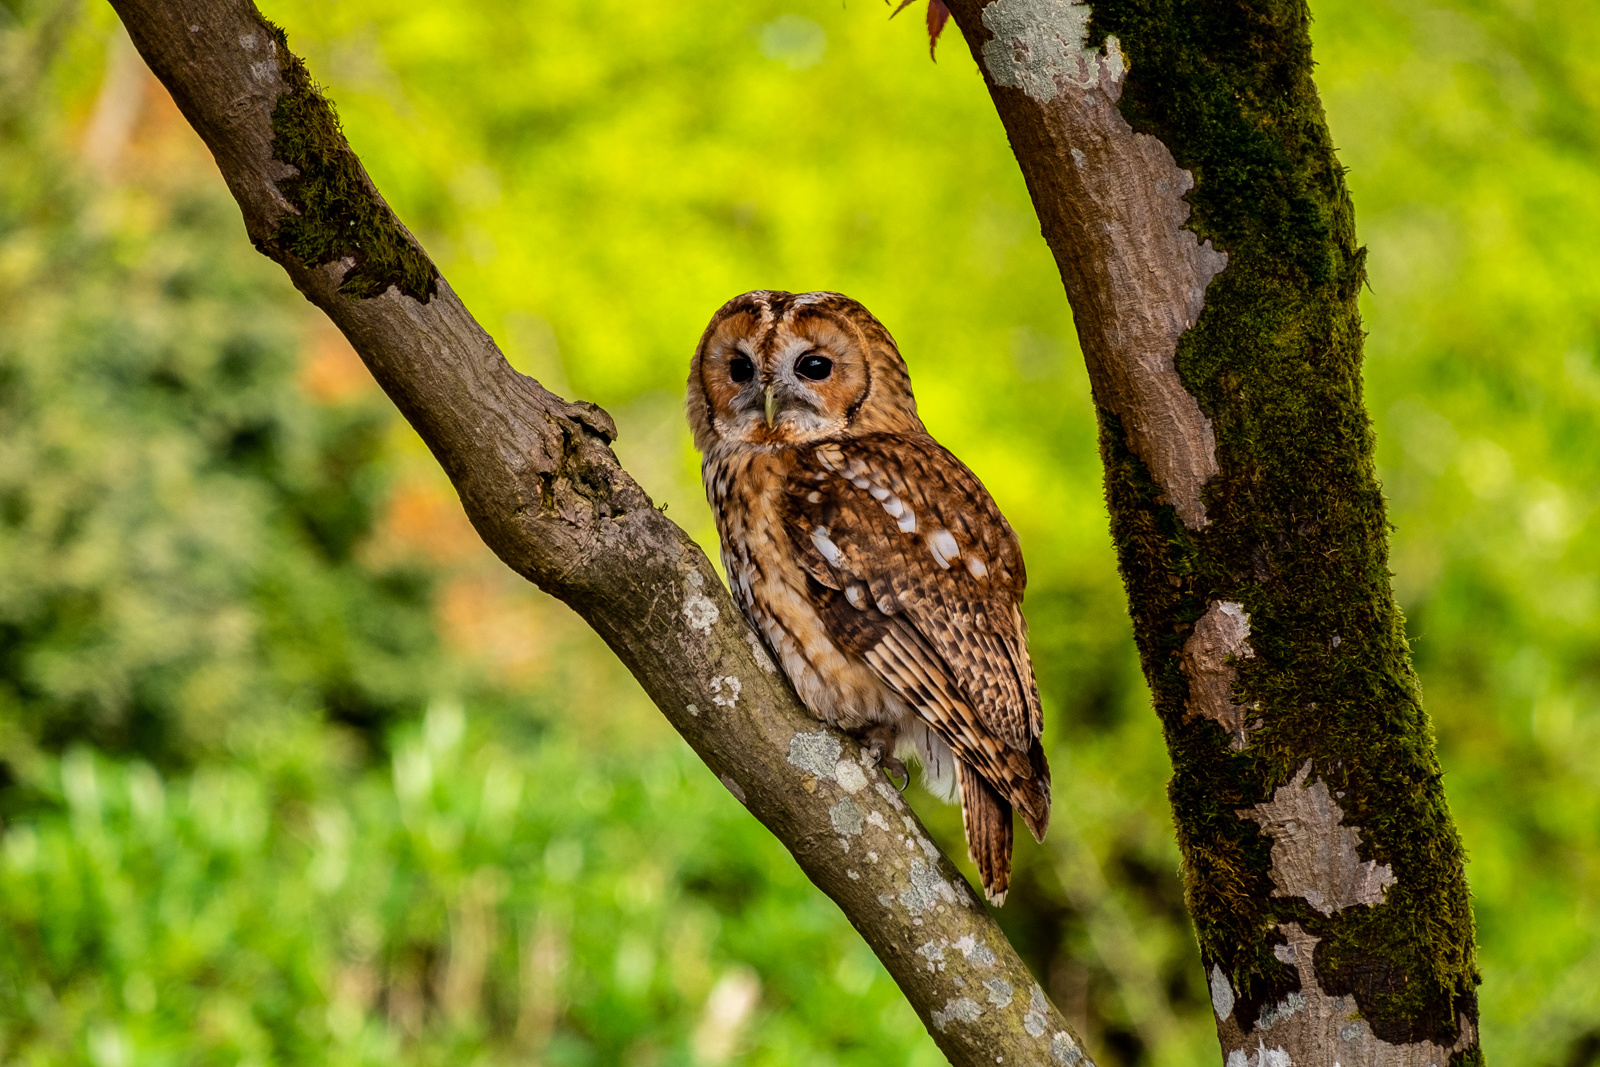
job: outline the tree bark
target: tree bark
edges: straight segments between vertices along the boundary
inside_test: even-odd
[[[1312,80],[1308,9],[1302,0],[946,0],[986,80],[1025,176],[1072,306],[1099,414],[1108,510],[1141,657],[1175,767],[1170,792],[1194,920],[1227,1066],[1479,1064],[1473,923],[1459,846],[1387,569],[1386,520],[1361,393],[1358,291],[1365,278],[1350,202]]]
[[[1092,1062],[965,881],[858,746],[809,717],[739,614],[704,554],[620,467],[609,446],[616,432],[610,417],[591,404],[567,402],[514,371],[370,182],[300,60],[248,0],[112,0],[135,45],[212,152],[242,212],[248,235],[343,332],[449,475],[479,535],[511,568],[576,609],[608,643],[673,725],[735,796],[783,842],[812,881],[835,901],[884,964],[954,1065]]]

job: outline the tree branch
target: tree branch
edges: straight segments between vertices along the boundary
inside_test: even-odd
[[[1361,402],[1359,290],[1365,276],[1350,201],[1311,77],[1310,16],[1304,0],[1095,0],[946,0],[988,84],[1017,156],[1072,305],[1099,414],[1112,529],[1144,668],[1173,758],[1172,798],[1187,887],[1226,1064],[1479,1064],[1473,925],[1462,860],[1387,570],[1386,518],[1373,467],[1371,429]]]
[[[298,58],[248,0],[112,0],[138,50],[213,153],[256,246],[283,266],[298,289],[334,321],[448,473],[476,530],[511,568],[574,608],[604,638],[666,716],[729,790],[788,847],[810,879],[834,900],[886,966],[946,1056],[957,1065],[1091,1062],[988,913],[893,788],[848,738],[832,733],[805,712],[736,609],[704,554],[619,466],[609,446],[616,433],[609,416],[593,405],[565,401],[513,370],[375,189]]]

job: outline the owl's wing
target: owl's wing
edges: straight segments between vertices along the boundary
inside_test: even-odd
[[[1042,838],[1049,816],[1049,772],[1039,742],[1043,718],[1019,609],[1026,578],[1016,537],[980,481],[961,462],[926,435],[871,435],[802,450],[785,489],[784,518],[798,558],[810,578],[809,594],[837,642],[869,664],[947,742],[959,759],[1021,813],[1036,837]]]

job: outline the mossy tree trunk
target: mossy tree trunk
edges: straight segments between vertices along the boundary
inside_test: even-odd
[[[1303,0],[948,0],[1008,131],[1073,306],[1100,417],[1108,511],[1142,662],[1174,762],[1170,792],[1193,916],[1227,1066],[1479,1063],[1472,917],[1459,846],[1387,569],[1386,518],[1362,396],[1358,292],[1365,278],[1351,204],[1313,83],[1308,10]]]

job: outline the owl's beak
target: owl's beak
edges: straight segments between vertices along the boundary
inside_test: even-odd
[[[765,391],[765,418],[766,424],[769,429],[774,426],[778,405],[778,400],[775,393],[775,387],[769,385]]]

